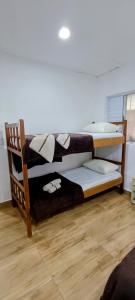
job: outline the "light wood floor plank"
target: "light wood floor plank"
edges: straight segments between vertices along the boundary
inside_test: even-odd
[[[45,284],[44,284],[41,286],[32,290],[28,293],[26,293],[23,297],[19,297],[18,300],[50,300],[62,300],[64,299],[60,293],[60,292],[57,286],[54,281],[55,280],[50,280],[50,281]]]
[[[65,300],[99,300],[108,277],[110,273],[119,262],[135,245],[135,206],[131,204],[128,194],[120,195],[115,191],[112,191],[94,198],[93,200],[85,203],[61,214],[55,216],[41,223],[34,227],[34,233],[31,240],[26,237],[25,227],[17,209],[12,208],[10,204],[0,208],[0,300]]]

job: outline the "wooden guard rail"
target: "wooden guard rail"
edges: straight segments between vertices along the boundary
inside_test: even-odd
[[[28,175],[27,166],[24,161],[23,158],[23,148],[25,144],[25,140],[24,121],[19,119],[19,123],[13,123],[11,124],[5,123],[6,138],[7,142],[7,147],[9,166],[9,172],[10,176],[11,188],[12,200],[13,206],[18,206],[20,210],[27,227],[27,233],[30,238],[32,235],[32,229],[30,213],[30,199],[29,192]],[[23,179],[21,183],[13,173],[13,157],[12,159],[13,154],[18,155],[21,159],[22,165],[22,169]]]

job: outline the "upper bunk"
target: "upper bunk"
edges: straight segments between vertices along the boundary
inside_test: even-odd
[[[118,145],[122,144],[121,145],[126,143],[127,127],[127,120],[123,120],[125,121],[117,122],[109,122],[112,124],[119,126],[120,129],[121,127],[121,130],[116,132],[111,132],[89,133],[92,135],[94,143],[94,148],[100,148],[112,146]]]
[[[109,146],[122,145],[126,143],[127,120],[122,122],[112,122],[116,125],[121,125],[122,129],[122,132],[108,133],[92,133],[88,132],[74,133],[70,134],[70,147],[67,149],[64,148],[56,142],[55,147],[55,153],[54,160],[51,162],[56,161],[61,162],[63,156],[75,153],[93,152],[96,148],[109,147]],[[14,154],[14,163],[17,170],[18,161],[17,157],[23,158],[23,163],[27,164],[27,167],[30,168],[36,165],[40,165],[49,162],[40,155],[34,151],[29,147],[32,140],[35,136],[29,136],[25,135],[24,120],[19,120],[19,122],[10,124],[9,123],[5,123],[6,134],[7,146],[9,152]],[[21,162],[20,165],[17,171],[19,171],[21,166]],[[55,134],[57,139],[57,134]]]

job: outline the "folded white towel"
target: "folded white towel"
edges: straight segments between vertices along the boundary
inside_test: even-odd
[[[43,187],[43,191],[45,191],[49,193],[53,193],[57,190],[61,188],[61,179],[57,179],[55,180],[54,180],[47,184]]]
[[[53,160],[55,148],[55,139],[54,135],[50,134],[49,135],[45,134],[43,135],[38,135],[33,138],[29,146],[31,149],[38,153],[49,162],[52,162]]]
[[[56,179],[52,181],[51,180],[51,184],[55,186],[57,188],[60,184],[61,186],[61,179],[59,178],[57,179]]]
[[[56,188],[57,190],[61,188],[61,184],[58,184]]]
[[[33,138],[29,146],[30,148],[39,154],[49,162],[53,162],[54,155],[55,149],[55,136],[52,134],[45,134],[41,135],[38,135]],[[68,149],[70,144],[70,135],[68,134],[59,134],[57,138],[56,139],[57,141],[63,148]]]
[[[56,191],[56,187],[49,183],[48,185],[47,183],[47,185],[43,187],[43,191],[45,191],[49,193],[54,193]]]
[[[70,135],[68,134],[59,134],[57,138],[56,139],[57,141],[63,148],[68,149],[70,144]]]
[[[46,191],[51,190],[52,186],[53,187],[51,183],[46,184],[44,187],[43,185],[43,190]]]

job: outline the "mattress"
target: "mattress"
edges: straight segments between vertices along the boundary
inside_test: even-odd
[[[96,133],[84,132],[80,132],[78,133],[84,134],[88,134],[92,136],[94,140],[101,139],[116,138],[123,137],[123,134],[118,132],[108,133]]]
[[[78,184],[82,187],[83,191],[85,191],[98,185],[106,183],[113,180],[121,178],[121,174],[117,171],[110,173],[106,175],[95,172],[85,167],[80,167],[78,168],[77,168],[69,170],[62,172],[60,172],[61,175],[73,182]]]

